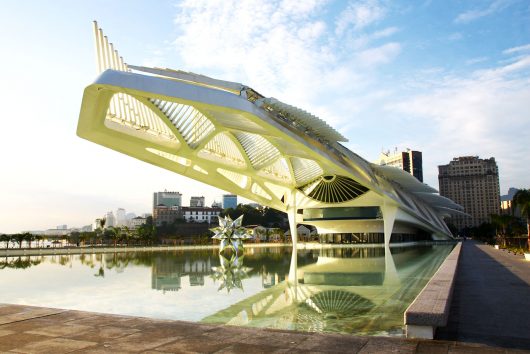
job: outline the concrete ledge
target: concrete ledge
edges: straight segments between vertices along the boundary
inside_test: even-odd
[[[458,243],[453,250],[444,261],[438,270],[420,293],[404,313],[404,321],[406,328],[406,336],[409,338],[416,338],[433,339],[435,331],[437,327],[445,327],[447,324],[454,285],[454,281],[458,264],[462,243]]]
[[[211,250],[218,249],[219,245],[171,245],[149,246],[94,246],[68,247],[46,248],[4,248],[0,249],[0,257],[52,255],[87,254],[100,253],[122,253],[133,252],[156,251],[172,251],[195,250]],[[383,248],[385,244],[325,244],[306,242],[299,242],[297,246],[297,250],[304,249],[324,249],[347,248]],[[419,245],[446,244],[454,241],[423,241],[421,242],[413,242],[390,244],[390,248],[409,247]],[[292,247],[291,243],[246,243],[244,248]]]

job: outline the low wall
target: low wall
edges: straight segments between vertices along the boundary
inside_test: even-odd
[[[174,245],[152,246],[119,246],[75,247],[39,248],[18,248],[0,249],[0,257],[43,255],[91,254],[94,253],[117,253],[153,251],[193,250],[205,250],[216,249],[220,246],[211,244],[213,245]],[[382,248],[385,244],[328,244],[299,242],[296,249],[322,249],[345,248]],[[391,243],[389,248],[407,247],[419,245],[427,245],[453,243],[445,241],[423,241],[421,242]],[[244,248],[284,247],[292,247],[291,243],[246,243]]]
[[[420,293],[407,309],[404,314],[404,320],[406,328],[406,336],[409,338],[416,338],[433,339],[435,331],[437,327],[445,327],[447,324],[454,286],[454,282],[456,274],[462,244],[458,243],[442,264],[438,270]]]

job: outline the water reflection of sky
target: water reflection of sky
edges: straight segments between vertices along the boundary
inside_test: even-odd
[[[403,311],[425,284],[449,251],[450,246],[394,248],[391,256],[385,257],[384,248],[354,248],[298,251],[298,286],[294,287],[284,281],[289,275],[291,248],[263,248],[247,249],[244,259],[244,276],[241,280],[243,290],[236,288],[218,290],[222,284],[212,278],[222,268],[216,251],[188,252],[162,252],[127,254],[79,255],[0,258],[0,303],[13,303],[147,317],[292,329],[371,334],[400,334]],[[340,300],[342,309],[330,308],[329,304]]]
[[[175,319],[197,321],[263,290],[261,273],[255,271],[243,280],[243,291],[236,289],[230,292],[218,290],[220,283],[213,280],[210,276],[213,272],[211,266],[220,264],[215,252],[187,252],[178,254],[166,253],[143,255],[146,264],[137,265],[129,261],[124,269],[113,266],[107,257],[86,255],[83,265],[79,255],[69,256],[23,257],[41,263],[24,269],[8,268],[0,269],[0,282],[2,290],[0,294],[0,302],[63,308],[109,313],[142,316],[166,319]],[[0,264],[13,263],[18,257],[0,259]],[[99,276],[99,270],[102,265],[105,276]],[[64,266],[58,263],[59,258],[63,260]],[[265,265],[270,259],[264,257]],[[254,258],[251,254],[245,258]],[[51,263],[54,257],[56,263]],[[209,266],[206,270],[204,265]]]

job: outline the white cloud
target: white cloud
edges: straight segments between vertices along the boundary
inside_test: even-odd
[[[340,35],[344,33],[352,25],[354,30],[360,30],[384,18],[386,10],[378,0],[366,0],[364,1],[356,1],[350,2],[345,10],[341,12],[336,22],[336,33]]]
[[[400,30],[396,27],[387,27],[385,29],[366,34],[362,34],[352,40],[353,48],[357,49],[365,47],[374,41],[380,39],[386,38],[392,36]]]
[[[365,34],[363,50],[346,48],[344,37],[337,35],[333,23],[323,21],[321,2],[304,2],[303,6],[293,5],[289,2],[272,1],[268,3],[231,1],[216,2],[204,1],[189,1],[178,7],[179,12],[175,21],[180,32],[173,43],[186,71],[195,71],[233,81],[239,81],[257,89],[261,93],[304,108],[315,114],[326,114],[326,119],[332,124],[342,122],[347,119],[344,113],[350,108],[351,102],[339,102],[336,91],[345,94],[362,90],[372,79],[365,69],[391,62],[401,50],[398,42],[385,43],[385,39],[398,31],[396,27],[388,27]],[[357,26],[365,26],[370,22],[382,17],[384,11],[375,0],[347,5],[348,12],[355,8],[358,12]],[[378,47],[369,48],[370,42],[377,39],[384,40]],[[319,101],[336,108],[332,112],[320,106]],[[367,10],[361,10],[356,7],[363,5]]]
[[[466,65],[471,65],[483,62],[488,60],[488,57],[478,57],[476,58],[472,58],[468,60],[465,61]]]
[[[502,10],[507,7],[511,2],[507,0],[496,0],[491,3],[487,8],[480,10],[474,9],[476,10],[470,10],[462,13],[457,16],[454,21],[456,23],[468,23],[478,19],[495,13]]]
[[[425,147],[424,152],[431,157],[424,169],[432,174],[436,171],[436,164],[448,163],[450,157],[466,155],[478,155],[484,158],[494,156],[499,164],[503,190],[510,186],[527,187],[528,182],[525,178],[530,160],[528,152],[528,143],[530,139],[530,123],[527,106],[530,101],[530,85],[529,74],[525,71],[530,65],[530,55],[511,64],[485,70],[477,71],[466,77],[457,79],[450,77],[441,78],[439,83],[434,85],[425,93],[414,95],[396,103],[388,105],[387,109],[397,113],[412,116],[416,122],[426,121],[437,134],[434,140],[431,135],[420,138]]]
[[[374,66],[391,62],[401,51],[401,47],[399,43],[391,42],[378,47],[368,49],[361,52],[358,55],[359,62],[364,66]]]
[[[449,35],[448,38],[451,41],[457,41],[463,39],[464,37],[460,32],[456,32]]]
[[[524,45],[510,48],[503,51],[503,54],[510,54],[522,52],[530,51],[530,44],[526,44],[528,45]]]

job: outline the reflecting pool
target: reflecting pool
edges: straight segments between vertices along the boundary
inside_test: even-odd
[[[454,245],[430,245],[390,248],[390,254],[381,247],[349,247],[299,250],[297,254],[297,269],[291,268],[292,249],[288,247],[254,248],[250,246],[245,249],[245,255],[232,262],[220,258],[216,249],[197,251],[170,251],[41,256],[6,257],[0,259],[0,303],[20,304],[166,319],[171,319],[245,326],[376,335],[403,336],[403,312],[421,290],[451,250]]]

